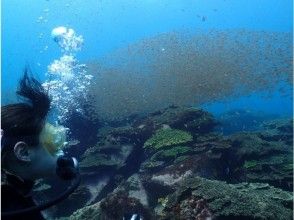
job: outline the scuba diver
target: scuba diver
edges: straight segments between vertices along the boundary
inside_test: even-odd
[[[46,122],[50,107],[50,99],[47,92],[37,80],[29,75],[28,69],[25,69],[24,75],[20,81],[17,93],[20,97],[25,99],[23,103],[11,104],[1,107],[1,197],[2,201],[1,206],[1,214],[2,220],[26,219],[35,220],[45,219],[42,215],[41,211],[68,197],[78,186],[80,182],[77,162],[75,158],[69,157],[64,154],[61,148],[66,144],[66,129],[61,126],[54,126]],[[71,184],[62,194],[46,203],[36,204],[33,199],[32,187],[37,179],[50,177],[57,174],[61,178],[70,182]]]

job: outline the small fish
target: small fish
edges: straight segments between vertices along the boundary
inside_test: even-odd
[[[139,129],[143,129],[145,126],[146,125],[142,124],[138,126]]]
[[[229,175],[230,173],[230,168],[228,166],[225,170],[226,175]]]
[[[162,129],[171,129],[171,127],[167,124],[163,124],[162,127]]]
[[[123,220],[129,220],[127,219],[132,220],[143,220],[143,218],[139,217],[141,216],[137,214],[133,214],[130,219],[127,217],[123,217]]]
[[[71,140],[67,142],[68,147],[69,146],[73,146],[78,144],[81,142],[78,140]]]

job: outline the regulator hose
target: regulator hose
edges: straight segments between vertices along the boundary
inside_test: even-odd
[[[19,210],[6,212],[1,213],[1,216],[4,217],[14,217],[20,215],[22,215],[34,212],[38,212],[48,208],[60,202],[65,199],[71,194],[75,191],[76,188],[80,185],[81,179],[80,174],[76,174],[76,176],[71,182],[71,184],[61,195],[54,199],[45,203],[34,206],[27,208]]]

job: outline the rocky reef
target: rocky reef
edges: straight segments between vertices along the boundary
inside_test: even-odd
[[[161,219],[205,219],[212,216],[216,219],[291,219],[292,215],[292,207],[293,203],[292,198],[292,194],[270,186],[267,184],[248,183],[232,184],[228,184],[224,182],[208,180],[200,177],[185,178],[181,183],[178,184],[178,188],[174,193],[167,196],[165,204],[163,206],[163,211],[158,213]]]
[[[222,113],[216,116],[217,119],[221,124],[217,130],[225,135],[229,135],[234,133],[238,130],[239,131],[258,131],[263,129],[262,123],[265,121],[269,121],[275,119],[279,117],[278,115],[271,114],[263,112],[254,111],[240,109],[236,109],[226,112]]]
[[[251,182],[259,182],[268,183],[274,186],[287,190],[292,190],[293,186],[293,120],[283,119],[285,120],[276,120],[263,125],[265,130],[248,134],[247,132],[235,134],[231,136],[233,152],[237,161],[242,162],[241,175],[239,171],[238,175],[240,180]]]
[[[224,136],[216,131],[219,124],[210,113],[197,108],[173,106],[144,116],[135,116],[125,124],[121,123],[116,126],[112,123],[100,129],[97,136],[98,140],[97,144],[88,148],[80,158],[81,172],[83,180],[82,186],[67,202],[74,202],[80,197],[84,200],[74,206],[76,211],[70,215],[64,216],[59,212],[56,216],[71,220],[82,219],[130,219],[136,215],[138,219],[193,219],[197,220],[212,219],[292,219],[292,211],[293,199],[292,194],[293,158],[293,121],[289,119],[273,121],[258,125],[263,128],[253,132],[236,132],[228,136]]]

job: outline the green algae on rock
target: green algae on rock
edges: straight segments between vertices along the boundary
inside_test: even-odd
[[[144,147],[145,148],[149,148],[157,150],[162,148],[164,147],[176,145],[184,144],[192,141],[193,139],[192,135],[187,132],[181,130],[173,129],[160,129],[149,139],[145,142]]]
[[[245,161],[244,166],[245,169],[257,168],[255,167],[258,165],[258,161],[254,160],[247,160],[249,161]]]
[[[93,155],[89,155],[83,159],[80,163],[80,166],[83,170],[83,168],[98,167],[117,167],[118,163],[117,161],[109,159],[107,155],[97,154],[91,154]]]
[[[171,159],[175,159],[180,156],[191,153],[192,151],[193,150],[189,147],[185,146],[175,146],[168,149],[160,151],[154,155],[155,158],[159,160],[163,160],[165,161]]]
[[[161,150],[153,154],[150,159],[146,161],[142,164],[142,168],[145,170],[149,170],[149,171],[158,169],[170,165],[173,161],[175,164],[176,160],[178,162],[183,160],[188,157],[189,154],[192,153],[192,149],[190,147],[184,146],[171,146],[171,147]]]

